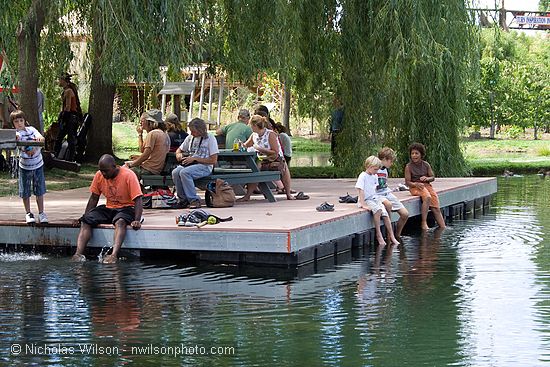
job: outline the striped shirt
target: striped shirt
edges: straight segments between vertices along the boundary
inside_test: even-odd
[[[43,161],[41,151],[41,147],[37,146],[23,146],[19,147],[20,155],[19,163],[19,167],[26,170],[34,170],[39,168],[43,166]],[[22,130],[17,130],[16,133],[19,141],[34,141],[41,135],[33,126],[29,126]]]

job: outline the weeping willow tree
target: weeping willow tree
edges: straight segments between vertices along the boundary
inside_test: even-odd
[[[91,86],[89,111],[94,119],[88,138],[87,160],[95,160],[103,153],[112,153],[112,121],[114,93],[117,83],[132,80],[138,82],[161,83],[160,67],[170,65],[176,69],[197,63],[205,57],[203,45],[208,43],[205,36],[205,19],[208,19],[208,13],[214,9],[212,1],[189,0],[185,1],[151,0],[145,1],[133,0],[89,1],[77,0],[73,4],[81,24],[87,25],[91,36],[88,41],[89,59],[91,66]]]
[[[37,2],[54,6],[49,13],[70,16],[87,37],[91,75],[90,111],[95,119],[89,138],[88,158],[93,159],[103,153],[112,152],[111,120],[115,84],[131,79],[138,82],[161,82],[159,66],[170,66],[174,71],[186,66],[207,63],[213,71],[225,71],[231,78],[252,82],[265,73],[276,76],[288,86],[292,85],[299,96],[298,105],[314,114],[330,104],[336,94],[345,105],[345,122],[333,163],[355,175],[367,155],[374,153],[380,145],[390,145],[400,153],[399,166],[406,160],[406,148],[411,141],[422,141],[428,147],[428,158],[440,176],[464,174],[465,166],[458,144],[458,132],[464,112],[464,84],[468,77],[469,55],[472,48],[472,29],[463,0],[410,0],[390,1],[358,0],[122,0],[73,0],[42,2],[38,0],[12,0],[14,8],[29,9]],[[5,36],[14,31],[1,29],[0,42],[6,42]],[[15,46],[16,40],[7,40]]]
[[[19,102],[22,109],[26,112],[27,118],[32,125],[39,129],[36,89],[39,85],[39,69],[50,71],[53,65],[58,65],[70,59],[70,52],[68,48],[68,42],[63,42],[56,38],[57,34],[63,32],[62,24],[58,21],[63,4],[63,0],[53,0],[49,1],[39,0],[22,0],[14,1],[0,0],[0,50],[8,56],[9,68],[3,71],[8,75],[2,75],[2,79],[8,88],[14,85],[18,85],[20,90]]]
[[[345,123],[335,161],[336,165],[346,168],[348,172],[361,167],[361,163],[367,155],[375,153],[377,148],[383,145],[392,146],[398,153],[397,172],[408,159],[407,146],[414,141],[422,142],[427,148],[427,158],[440,176],[463,175],[467,170],[459,145],[459,133],[465,112],[465,85],[470,75],[471,50],[475,50],[474,30],[462,0],[439,1],[431,0],[375,1],[346,0],[343,3],[341,48],[342,56],[342,95],[345,108]]]

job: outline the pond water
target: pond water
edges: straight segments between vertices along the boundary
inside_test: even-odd
[[[331,156],[331,152],[294,152],[290,163],[291,167],[311,167],[328,166],[333,164],[330,161]]]
[[[155,262],[125,261],[115,265],[103,265],[93,262],[78,264],[50,255],[0,254],[0,366],[123,366],[446,366],[541,366],[550,364],[550,205],[550,180],[532,177],[499,179],[499,190],[489,214],[481,218],[455,222],[446,230],[404,236],[404,245],[369,252],[339,265],[332,259],[324,269],[291,271],[227,266],[198,267]]]

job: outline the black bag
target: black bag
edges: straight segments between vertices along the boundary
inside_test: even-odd
[[[205,197],[206,205],[209,207],[215,207],[219,208],[224,207],[233,207],[236,199],[235,193],[232,187],[226,182],[220,179],[215,180],[217,181],[211,181],[207,186]]]

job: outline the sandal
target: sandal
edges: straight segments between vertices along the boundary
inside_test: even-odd
[[[339,197],[339,202],[342,203],[357,203],[358,199],[358,197],[353,197],[348,194],[350,193],[347,193],[347,195]]]
[[[286,194],[286,190],[283,188],[284,189],[277,188],[275,191],[276,194]],[[295,195],[296,191],[291,189],[290,193]]]
[[[201,204],[200,200],[194,200],[190,202],[189,207],[191,209],[197,209],[201,207]]]
[[[334,211],[334,205],[327,203],[329,202],[325,202],[323,203],[317,207],[316,206],[316,210],[321,212],[330,211]]]
[[[301,190],[296,196],[295,195],[296,200],[308,200],[310,197],[302,192]]]

